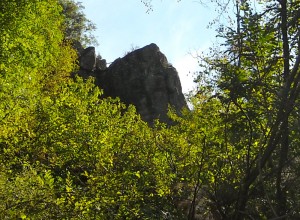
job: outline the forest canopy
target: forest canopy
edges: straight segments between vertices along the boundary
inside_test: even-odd
[[[117,99],[101,98],[102,90],[95,86],[92,78],[85,80],[79,77],[69,77],[76,69],[77,52],[71,46],[74,41],[85,42],[89,39],[86,34],[94,27],[81,11],[82,5],[70,0],[1,0],[0,5],[0,199],[0,219],[226,219],[300,219],[300,147],[299,95],[300,89],[300,1],[279,0],[275,1],[259,1],[261,10],[254,10],[251,0],[237,1],[215,1],[220,8],[232,7],[234,24],[225,25],[216,34],[225,43],[214,48],[207,55],[198,57],[201,71],[195,80],[199,83],[196,93],[191,99],[193,111],[183,111],[181,116],[177,116],[171,109],[169,115],[176,123],[171,127],[157,121],[153,127],[141,120],[134,106],[126,106]]]

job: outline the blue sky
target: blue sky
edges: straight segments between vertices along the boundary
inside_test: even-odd
[[[99,45],[96,49],[99,54],[109,62],[113,62],[116,58],[121,57],[133,47],[142,47],[151,43],[156,43],[167,57],[169,62],[176,68],[179,74],[184,92],[186,93],[194,87],[193,82],[193,76],[189,72],[193,73],[199,69],[197,61],[190,53],[194,54],[198,51],[205,52],[215,41],[215,31],[207,28],[208,23],[215,18],[215,11],[210,7],[205,7],[198,2],[193,0],[183,0],[179,2],[175,0],[153,0],[153,11],[147,14],[145,6],[138,0],[84,0],[81,4],[85,7],[84,11],[89,19],[96,24],[98,30],[94,33],[97,38]]]

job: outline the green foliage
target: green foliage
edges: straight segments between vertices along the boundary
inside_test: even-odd
[[[31,127],[28,133],[19,132],[14,135],[14,142],[10,141],[1,155],[1,161],[5,164],[5,169],[11,172],[10,182],[4,182],[4,187],[11,186],[10,190],[11,194],[6,194],[6,187],[0,190],[8,204],[13,204],[4,209],[2,216],[16,215],[23,215],[33,219],[39,216],[50,216],[50,218],[90,218],[94,216],[101,219],[143,218],[147,219],[160,218],[163,210],[167,211],[172,208],[172,202],[165,200],[169,196],[174,177],[169,169],[164,151],[158,150],[158,146],[163,145],[162,140],[158,140],[146,123],[139,118],[132,107],[125,111],[125,107],[116,100],[105,99],[99,100],[100,91],[94,88],[92,82],[84,83],[80,78],[77,82],[68,82],[66,86],[62,84],[61,93],[54,98],[44,97],[37,105],[37,112],[31,122]],[[9,201],[13,194],[19,195],[17,201]],[[26,164],[33,166],[39,171],[28,169]],[[31,211],[38,204],[42,207]],[[48,188],[43,187],[48,180]],[[31,193],[27,192],[27,188],[31,188]],[[3,181],[7,180],[7,177],[3,176]],[[42,185],[37,185],[36,181]]]
[[[1,137],[6,139],[14,136],[15,132],[20,129],[27,129],[26,126],[30,126],[27,120],[31,117],[35,107],[36,98],[40,96],[40,89],[49,89],[56,80],[61,80],[69,74],[73,67],[73,62],[75,54],[68,45],[62,44],[63,34],[61,31],[61,25],[63,21],[60,12],[60,7],[53,1],[2,1],[3,7],[1,13],[1,28],[0,45],[1,57],[0,70],[1,74],[0,83],[0,107],[1,111],[0,115],[1,133]]]
[[[262,12],[254,12],[248,0],[236,6],[237,26],[227,28],[218,34],[226,40],[216,55],[203,58],[205,70],[199,77],[199,92],[192,100],[193,109],[184,111],[180,117],[170,110],[170,116],[176,124],[170,128],[158,122],[152,128],[141,120],[133,106],[126,106],[117,99],[101,99],[102,91],[94,85],[93,79],[70,78],[69,74],[75,67],[76,53],[65,40],[84,40],[83,33],[88,22],[80,11],[81,5],[71,1],[39,0],[21,1],[1,0],[0,5],[0,128],[0,219],[194,219],[198,218],[231,219],[268,219],[273,218],[298,219],[300,195],[299,188],[299,104],[299,30],[298,25],[300,2],[263,2]],[[75,32],[67,33],[65,27],[72,27]],[[73,25],[78,17],[79,27]],[[62,4],[68,4],[63,13]]]
[[[50,213],[56,209],[55,199],[54,180],[50,172],[51,171],[39,171],[39,172],[28,164],[24,164],[24,168],[16,176],[12,174],[10,170],[2,166],[1,168],[0,193],[1,201],[0,210],[0,215],[2,219],[26,219],[27,217],[37,219],[42,219],[51,217]],[[49,212],[44,212],[45,208],[49,210]]]
[[[283,1],[279,2],[261,1],[262,9],[259,13],[251,7],[251,1],[244,1],[235,5],[237,22],[235,27],[228,27],[220,31],[219,36],[225,39],[224,50],[213,51],[214,56],[202,58],[207,76],[211,80],[201,85],[199,93],[209,95],[203,103],[208,104],[217,99],[221,106],[217,108],[211,106],[211,111],[222,113],[218,117],[220,123],[217,127],[221,132],[221,145],[217,154],[223,159],[221,164],[230,162],[230,167],[218,164],[211,172],[217,174],[222,170],[224,174],[213,179],[215,186],[209,190],[209,197],[220,218],[227,219],[266,219],[275,218],[294,219],[299,217],[299,212],[294,212],[295,207],[299,207],[299,192],[296,188],[295,173],[299,173],[295,169],[299,151],[294,143],[298,143],[298,138],[294,134],[299,134],[299,129],[294,126],[297,120],[299,92],[296,88],[299,83],[299,39],[294,37],[299,35],[299,30],[294,28],[294,21],[299,18],[299,3]],[[226,201],[226,194],[229,189],[231,199]],[[211,157],[211,161],[218,161],[217,157]],[[218,198],[219,188],[222,192]],[[212,118],[211,124],[217,119]],[[199,81],[203,81],[199,75]]]
[[[92,33],[96,28],[94,24],[88,19],[87,18],[83,11],[84,7],[81,3],[73,0],[59,0],[60,5],[62,6],[63,10],[62,12],[64,16],[65,36],[66,39],[80,42],[84,47],[88,44],[97,44],[97,40],[95,38],[92,34]]]
[[[167,200],[170,195],[174,177],[166,162],[164,152],[157,151],[156,137],[151,128],[138,117],[133,107],[127,108],[117,100],[107,99],[99,99],[101,91],[95,87],[92,79],[85,82],[79,78],[75,80],[68,77],[74,67],[75,53],[65,41],[64,30],[64,21],[59,4],[55,1],[33,1],[2,1],[1,22],[1,64],[0,89],[1,106],[0,157],[1,167],[0,174],[0,196],[1,200],[0,211],[1,219],[46,219],[125,219],[141,218],[148,219],[162,218],[163,212],[168,212],[174,209],[172,202]]]

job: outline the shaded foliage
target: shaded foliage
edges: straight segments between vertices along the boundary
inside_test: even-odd
[[[93,44],[93,45],[97,44],[97,40],[96,39],[92,33],[96,28],[95,24],[94,24],[88,19],[87,18],[83,11],[84,7],[81,2],[79,2],[72,0],[59,0],[59,2],[63,9],[62,14],[63,12],[64,18],[64,23],[65,31],[64,29],[65,38],[69,40],[80,42],[83,46],[87,46]]]

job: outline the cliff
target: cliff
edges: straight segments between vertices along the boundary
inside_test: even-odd
[[[187,106],[182,90],[180,80],[177,71],[172,65],[168,63],[166,56],[160,52],[159,47],[155,44],[151,44],[131,52],[122,58],[116,59],[110,66],[106,68],[106,61],[95,57],[95,49],[91,47],[81,51],[80,62],[81,69],[78,74],[84,77],[92,76],[96,78],[95,82],[104,92],[104,96],[117,97],[126,104],[132,104],[136,106],[137,111],[141,116],[143,120],[151,124],[155,118],[170,125],[172,121],[167,117],[168,106],[173,107],[179,115],[183,108]]]

